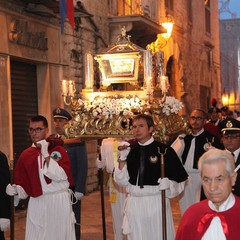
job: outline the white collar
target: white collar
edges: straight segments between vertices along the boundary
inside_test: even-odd
[[[209,200],[208,203],[209,207],[213,210],[217,212],[222,212],[227,210],[231,208],[232,208],[235,203],[236,200],[235,199],[234,195],[231,193],[230,193],[227,199],[220,205],[219,209],[216,209],[216,208],[212,201]]]
[[[239,148],[233,152],[231,152],[227,149],[225,149],[226,151],[227,152],[231,154],[234,153],[235,163],[237,159],[240,152],[240,148]]]
[[[152,137],[144,143],[142,143],[138,142],[140,146],[145,146],[151,144],[154,140],[154,138]]]
[[[195,136],[193,137],[198,136],[204,132],[204,131],[203,127],[198,133],[194,134],[192,132],[192,135]]]

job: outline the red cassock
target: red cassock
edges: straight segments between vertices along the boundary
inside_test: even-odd
[[[14,172],[14,183],[23,187],[27,194],[32,197],[37,197],[43,194],[39,176],[38,163],[38,157],[42,157],[43,161],[45,160],[41,155],[40,149],[34,147],[30,147],[23,151],[23,152],[20,156],[17,162]],[[56,146],[48,150],[50,156],[53,151],[61,153],[61,158],[57,162],[61,168],[65,171],[66,175],[67,175],[70,186],[74,185],[73,184],[70,161],[65,149],[60,146]],[[51,183],[52,180],[45,176],[45,179],[48,184]]]
[[[201,239],[208,228],[214,216],[219,216],[223,230],[225,234],[227,240],[240,240],[240,197],[235,196],[236,201],[233,207],[225,211],[221,212],[216,212],[211,209],[208,205],[208,200],[201,201],[189,207],[181,219],[177,232],[175,240],[201,240]]]

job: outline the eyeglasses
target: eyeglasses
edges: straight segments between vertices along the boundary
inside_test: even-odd
[[[191,116],[190,119],[193,120],[202,120],[204,118],[200,116]]]
[[[29,128],[28,130],[30,134],[33,134],[34,132],[39,133],[44,129],[46,128],[42,128],[38,127],[36,128]]]

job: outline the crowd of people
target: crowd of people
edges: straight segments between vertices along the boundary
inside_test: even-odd
[[[101,159],[96,159],[96,168],[101,169],[106,169],[109,177],[109,198],[112,212],[113,226],[115,240],[142,240],[151,239],[155,240],[216,239],[239,239],[240,231],[238,218],[240,205],[240,121],[237,117],[230,116],[227,107],[219,109],[215,105],[206,113],[200,109],[194,109],[189,116],[189,126],[192,134],[180,134],[171,145],[164,144],[154,139],[154,122],[152,116],[148,114],[140,114],[135,116],[132,123],[134,137],[130,139],[122,138],[108,138],[103,140],[101,144]],[[10,227],[10,195],[13,199],[16,207],[19,200],[29,198],[27,213],[25,240],[32,240],[79,240],[81,236],[80,220],[81,216],[81,199],[84,195],[88,168],[86,145],[81,139],[64,139],[63,129],[68,124],[72,117],[67,111],[61,108],[55,108],[53,114],[55,133],[49,134],[48,120],[43,116],[38,115],[30,119],[28,130],[33,144],[21,153],[14,170],[14,178],[11,184],[7,157],[0,152],[1,201],[0,206],[0,240],[4,240],[4,231]],[[181,219],[176,234],[174,228],[171,208],[169,199],[178,196],[181,214]]]

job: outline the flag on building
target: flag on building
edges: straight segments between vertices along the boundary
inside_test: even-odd
[[[66,17],[68,18],[69,22],[72,27],[73,31],[74,29],[74,11],[73,0],[60,0],[60,10],[61,26],[61,32],[65,31],[64,30],[64,25]]]

